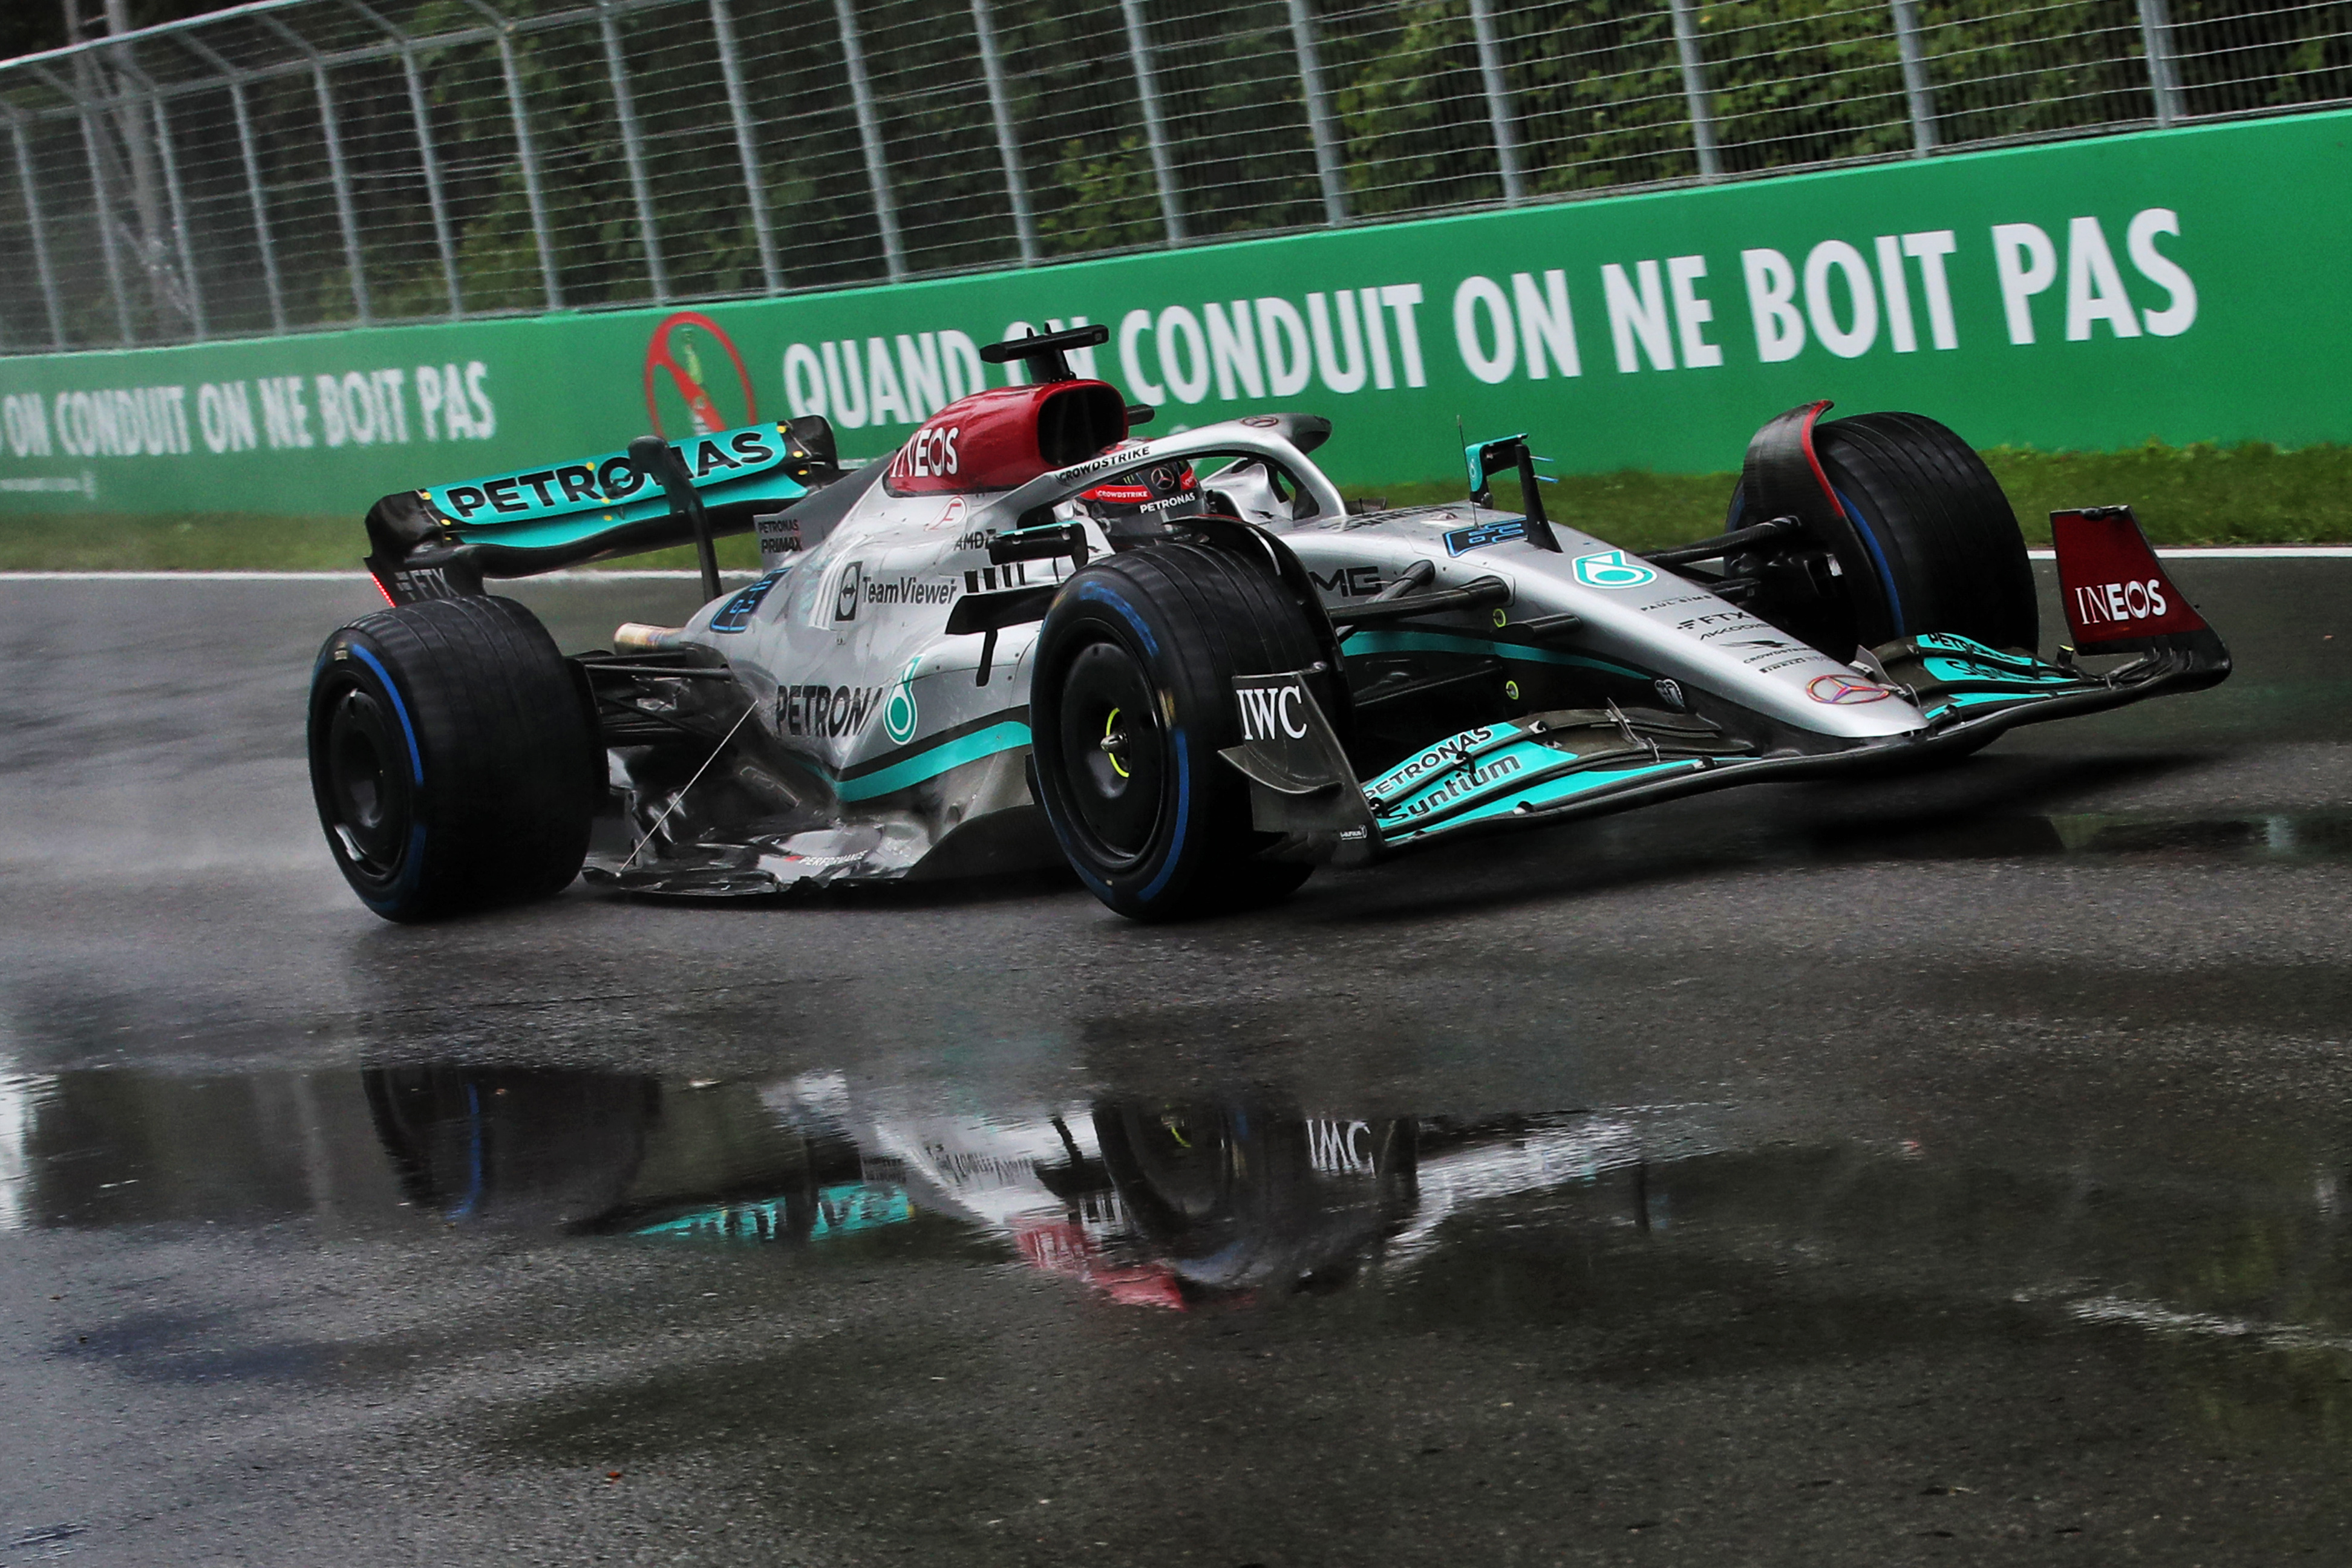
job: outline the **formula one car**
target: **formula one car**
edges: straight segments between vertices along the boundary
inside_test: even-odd
[[[932,415],[890,458],[845,471],[822,418],[799,418],[385,498],[368,513],[369,566],[391,606],[336,631],[319,656],[309,717],[313,791],[333,856],[364,902],[388,919],[418,921],[553,893],[578,877],[632,893],[701,897],[771,894],[800,885],[965,876],[1061,860],[1113,910],[1149,920],[1278,898],[1323,863],[1359,863],[1507,826],[1551,823],[1731,784],[1960,756],[2011,727],[2215,684],[2231,668],[2222,642],[2166,576],[2126,507],[2055,513],[2058,568],[2073,643],[2042,658],[2035,588],[2017,521],[1991,474],[1956,434],[1916,414],[1820,420],[1827,402],[1790,409],[1755,435],[1721,531],[1678,548],[1637,554],[1548,517],[1525,436],[1471,444],[1463,501],[1358,511],[1309,458],[1331,426],[1307,414],[1261,414],[1146,441],[1131,434],[1152,412],[1069,370],[1066,351],[1105,341],[1092,326],[990,346],[983,360],[1027,365],[1027,380],[975,392]],[[562,655],[530,612],[482,584],[693,540],[709,602],[681,627],[623,625],[607,650]],[[756,530],[764,572],[722,595],[711,539]],[[1498,506],[1494,482],[1515,472],[1519,505]]]

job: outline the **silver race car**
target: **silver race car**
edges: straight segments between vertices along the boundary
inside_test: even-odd
[[[1310,458],[1331,427],[1311,415],[1256,415],[1148,441],[1132,434],[1152,413],[1068,369],[1066,352],[1105,341],[1096,326],[992,345],[984,360],[1026,364],[1026,378],[948,405],[889,458],[845,471],[822,418],[798,418],[384,498],[368,515],[369,566],[391,606],[337,630],[318,658],[308,727],[313,789],[332,854],[364,903],[388,919],[419,921],[554,893],[579,877],[632,894],[769,896],[803,884],[969,876],[1063,861],[1113,910],[1150,920],[1255,904],[1293,890],[1318,863],[1359,863],[1507,826],[1553,822],[1739,783],[1959,756],[2011,727],[2217,683],[2231,668],[2224,645],[2168,579],[2124,506],[2054,514],[2059,577],[2073,642],[2042,657],[2035,586],[2013,511],[1974,451],[1932,419],[1888,413],[1822,422],[1826,402],[1793,408],[1757,432],[1720,531],[1678,548],[1636,554],[1548,516],[1525,436],[1471,444],[1461,502],[1354,510]],[[483,584],[693,541],[709,601],[683,626],[621,626],[610,649],[562,655],[531,613]],[[746,587],[722,594],[711,540],[755,531],[765,571]],[[1493,481],[1514,475],[1519,505],[1497,507]]]

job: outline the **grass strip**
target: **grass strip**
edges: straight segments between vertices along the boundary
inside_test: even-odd
[[[2114,453],[2047,453],[2015,447],[1992,448],[1981,454],[2011,500],[2029,544],[2050,543],[2049,511],[2073,507],[2129,503],[2153,543],[2171,546],[2352,542],[2352,447],[2324,445],[2286,451],[2257,441],[2226,448],[2202,443],[2176,447],[2157,444]],[[1681,475],[1632,471],[1565,476],[1544,489],[1548,515],[1632,550],[1659,549],[1711,533],[1722,527],[1736,474]],[[1379,496],[1393,505],[1463,499],[1460,482],[1343,488],[1351,497]],[[1515,479],[1496,482],[1496,502],[1509,508],[1518,504]]]
[[[2029,543],[2048,543],[2047,513],[2054,508],[2129,502],[2154,542],[2168,545],[2352,542],[2352,447],[2325,444],[2288,451],[2254,441],[2234,447],[2150,445],[2112,453],[2047,453],[2003,447],[1983,454],[2014,504]],[[0,571],[355,569],[366,547],[357,518],[208,512],[164,516],[110,514],[0,516]],[[1658,549],[1719,529],[1735,476],[1627,472],[1566,476],[1544,491],[1549,515],[1631,549]],[[1462,499],[1461,484],[1452,480],[1341,488],[1352,499],[1382,498],[1391,506]],[[693,550],[678,548],[608,563],[627,568],[692,568]],[[750,570],[760,564],[752,539],[740,535],[719,542],[722,566]],[[1497,483],[1497,501],[1516,505],[1516,484]]]

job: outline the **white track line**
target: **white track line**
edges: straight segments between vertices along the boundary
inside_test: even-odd
[[[2123,1298],[2106,1297],[2067,1302],[2064,1308],[2070,1315],[2084,1322],[2128,1324],[2161,1333],[2204,1336],[2228,1341],[2254,1343],[2278,1350],[2322,1350],[2343,1353],[2352,1351],[2352,1339],[2328,1334],[2305,1325],[2182,1311],[2160,1302],[2137,1301]]]
[[[2156,552],[2165,559],[2221,559],[2230,560],[2352,557],[2352,544],[2316,545],[2239,546],[2230,547],[2159,547]],[[2054,561],[2054,552],[2044,547],[2028,550],[2029,558],[2038,561]]]

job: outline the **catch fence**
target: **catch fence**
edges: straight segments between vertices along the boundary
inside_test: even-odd
[[[267,0],[0,65],[0,352],[26,353],[280,333],[322,327],[775,295],[1462,210],[2333,105],[2352,100],[2352,8],[2329,0]]]

